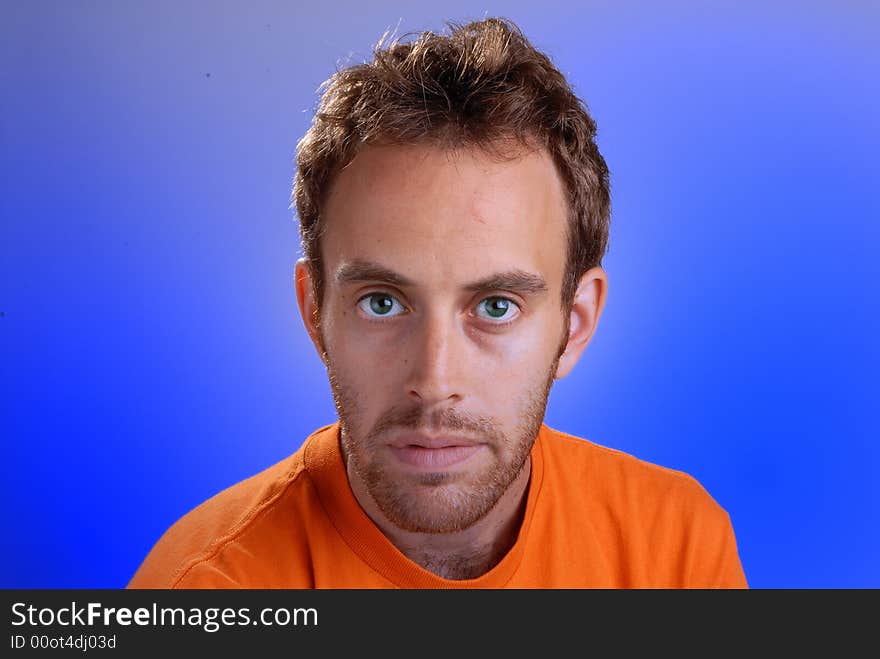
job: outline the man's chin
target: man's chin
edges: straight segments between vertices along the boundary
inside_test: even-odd
[[[486,492],[472,492],[454,482],[460,478],[460,474],[431,473],[419,475],[419,482],[393,492],[372,492],[374,500],[387,519],[402,530],[415,533],[443,534],[465,530],[483,518],[494,505],[495,501],[485,501]]]
[[[430,472],[411,475],[409,480],[414,487],[420,488],[428,490],[425,495],[430,496],[436,493],[436,489],[455,484],[462,479],[462,475],[458,473],[442,472]]]
[[[452,518],[448,517],[448,511],[435,511],[421,510],[417,512],[411,511],[403,515],[394,515],[394,519],[386,512],[386,516],[398,529],[412,533],[439,535],[461,532],[469,528],[478,522],[483,516],[464,518],[458,517]]]

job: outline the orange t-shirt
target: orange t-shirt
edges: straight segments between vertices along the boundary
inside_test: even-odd
[[[692,477],[543,426],[531,451],[532,466],[524,518],[514,546],[495,567],[481,577],[468,580],[447,580],[427,571],[401,553],[362,510],[351,491],[339,447],[339,422],[315,431],[297,452],[266,470],[223,491],[182,517],[162,536],[130,581],[128,588],[574,588],[747,588],[729,516]]]

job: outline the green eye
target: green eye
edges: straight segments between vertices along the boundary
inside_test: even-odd
[[[397,315],[403,310],[403,306],[391,295],[384,293],[373,293],[363,297],[358,301],[358,305],[368,316],[377,317],[387,317]]]
[[[481,301],[478,306],[478,314],[482,317],[494,320],[509,319],[513,316],[507,313],[518,309],[518,305],[510,299],[499,297],[490,297]],[[480,309],[484,311],[486,316],[479,314]]]

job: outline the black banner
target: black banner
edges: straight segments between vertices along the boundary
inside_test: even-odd
[[[835,652],[869,637],[878,591],[644,591],[559,590],[419,591],[338,590],[330,591],[270,590],[230,591],[7,590],[3,591],[7,631],[5,657],[36,653],[77,653],[90,656],[118,656],[195,651],[250,652],[283,648],[320,651],[349,650],[411,654],[429,649],[468,654],[477,649],[520,653],[533,648],[543,656],[607,648],[615,653],[663,648],[704,652],[775,647],[789,650],[797,643],[833,637]]]

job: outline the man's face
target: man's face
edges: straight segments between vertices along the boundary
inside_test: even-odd
[[[487,514],[524,467],[543,418],[560,351],[565,344],[567,319],[559,305],[566,253],[566,208],[563,189],[550,158],[543,152],[527,154],[510,162],[497,162],[478,151],[447,152],[431,146],[373,146],[365,148],[335,181],[325,207],[322,247],[325,282],[319,331],[342,430],[342,445],[350,478],[358,479],[383,513],[397,527],[412,532],[445,533],[466,529]]]

